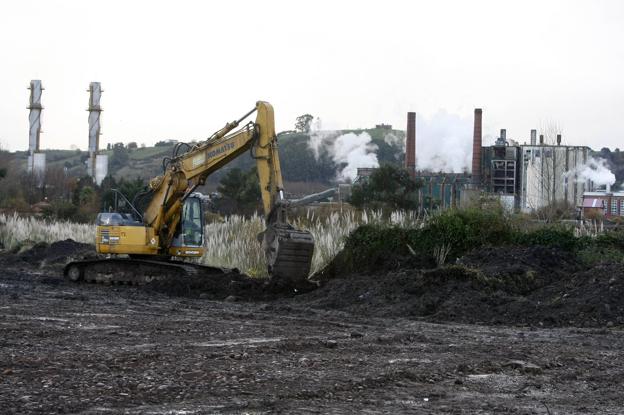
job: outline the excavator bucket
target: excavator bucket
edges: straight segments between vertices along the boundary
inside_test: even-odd
[[[269,272],[272,278],[288,282],[294,285],[302,281],[306,281],[310,271],[312,258],[314,249],[314,240],[310,232],[273,226],[265,230],[265,239],[264,243],[266,256],[268,261]]]
[[[295,287],[300,283],[306,282],[310,271],[314,248],[314,239],[310,232],[296,229],[285,220],[286,207],[280,205],[276,207],[267,220],[267,229],[260,235],[267,260],[269,273],[273,280],[283,281]]]

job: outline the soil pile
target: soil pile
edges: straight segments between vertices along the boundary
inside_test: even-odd
[[[81,258],[96,256],[95,247],[91,244],[77,242],[71,239],[56,242],[49,244],[42,242],[36,244],[31,248],[24,251],[12,257],[15,263],[26,263],[35,267],[56,267],[63,266],[71,260]]]
[[[479,248],[454,261],[453,265],[428,270],[419,265],[402,263],[382,270],[338,274],[329,278],[327,273],[323,274],[320,288],[313,284],[295,286],[281,281],[252,278],[235,270],[210,270],[192,277],[172,278],[153,282],[142,288],[169,295],[223,301],[270,301],[286,306],[296,303],[305,307],[342,310],[361,315],[385,317],[403,317],[433,321],[452,321],[464,323],[520,325],[598,327],[624,324],[624,263],[604,263],[591,268],[584,265],[569,251],[558,248],[508,246]],[[38,244],[22,253],[2,256],[3,264],[24,269],[49,269],[59,276],[45,279],[61,282],[60,270],[66,262],[74,258],[95,256],[93,245],[67,240],[49,244]]]
[[[432,270],[406,269],[384,273],[353,274],[325,281],[322,288],[298,299],[314,307],[333,308],[367,315],[421,318],[434,321],[455,321],[465,323],[504,324],[558,326],[598,326],[624,323],[624,264],[606,264],[589,269],[581,264],[568,252],[555,248],[533,247],[480,248],[457,260],[457,264]]]
[[[239,301],[268,301],[295,296],[316,289],[317,285],[310,283],[300,283],[295,286],[284,281],[253,278],[241,273],[237,270],[223,270],[213,269],[199,275],[187,277],[171,278],[154,281],[147,285],[147,289],[173,296],[180,296],[216,300]]]

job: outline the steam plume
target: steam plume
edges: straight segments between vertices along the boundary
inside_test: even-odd
[[[323,151],[327,152],[335,163],[339,166],[336,176],[338,180],[354,180],[357,175],[357,168],[362,167],[378,167],[379,165],[376,153],[378,146],[373,144],[371,136],[366,131],[359,134],[353,133],[340,134],[340,132],[315,130],[314,127],[310,133],[309,145],[317,160]]]
[[[585,181],[590,180],[597,185],[613,185],[616,180],[615,176],[610,170],[605,159],[591,157],[585,164],[576,169],[578,181]]]
[[[357,177],[357,168],[362,167],[379,167],[376,151],[378,149],[377,145],[373,144],[371,136],[365,132],[360,133],[362,134],[349,133],[338,136],[332,146],[332,156],[335,162],[340,165],[347,163],[338,173],[338,178],[344,180],[348,179],[353,180]]]
[[[434,172],[442,171],[456,173],[461,173],[470,170],[472,150],[472,124],[470,120],[462,118],[457,115],[448,113],[444,111],[439,111],[430,119],[424,119],[417,114],[416,166],[418,170],[426,170]]]

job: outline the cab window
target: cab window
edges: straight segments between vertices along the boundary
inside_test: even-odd
[[[202,238],[203,234],[202,229],[202,209],[200,200],[195,198],[188,198],[183,205],[182,224],[183,244],[189,246],[201,246],[203,242]]]

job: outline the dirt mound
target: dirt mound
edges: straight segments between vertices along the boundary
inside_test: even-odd
[[[519,303],[511,304],[509,308],[510,317],[524,317],[535,321],[539,319],[546,325],[601,326],[615,324],[624,325],[624,264],[611,264],[605,263],[569,275],[530,294],[529,300],[536,307],[518,307]]]
[[[67,239],[63,241],[59,241],[49,244],[42,242],[36,244],[31,248],[19,253],[12,258],[16,262],[24,262],[32,266],[38,267],[49,266],[56,266],[63,265],[73,259],[87,257],[92,257],[96,255],[95,249],[94,245],[77,242],[71,239]]]
[[[468,323],[561,326],[599,326],[607,324],[624,324],[624,264],[612,264],[589,269],[578,263],[569,252],[553,248],[533,247],[481,248],[458,260],[456,265],[431,270],[405,269],[386,273],[351,275],[326,281],[322,288],[299,299],[313,307],[334,308],[367,315],[412,317],[436,321],[454,321]]]
[[[218,273],[212,272],[189,277],[177,278],[172,278],[154,281],[146,286],[147,289],[170,295],[215,300],[240,301],[268,301],[298,295],[318,288],[315,284],[302,283],[295,286],[281,281],[250,277],[235,270]]]
[[[515,268],[524,270],[531,269],[546,272],[552,271],[559,275],[577,271],[580,266],[575,257],[571,252],[562,250],[557,248],[538,246],[522,247],[511,247],[485,247],[471,252],[456,261],[457,263],[472,267],[479,268],[486,272],[491,273],[510,271]]]

